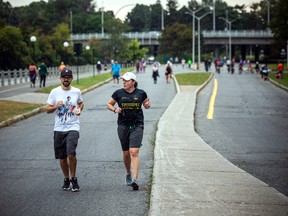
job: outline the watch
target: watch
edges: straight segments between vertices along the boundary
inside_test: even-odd
[[[116,113],[116,109],[118,108],[114,108],[113,112]]]

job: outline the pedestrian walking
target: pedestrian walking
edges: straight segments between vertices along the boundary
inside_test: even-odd
[[[73,79],[73,75],[71,69],[66,68],[61,72],[60,79],[62,85],[58,87],[53,89],[50,93],[47,102],[47,113],[55,113],[54,138],[54,148],[55,158],[60,160],[60,166],[62,170],[64,177],[64,183],[61,190],[70,190],[70,184],[72,184],[72,191],[75,192],[80,189],[76,175],[77,158],[76,157],[76,150],[78,143],[80,126],[79,117],[84,106],[83,100],[81,95],[81,91],[77,88],[70,86]]]
[[[98,61],[96,65],[97,72],[99,75],[102,69],[102,66],[100,61]]]
[[[137,60],[135,64],[135,68],[137,73],[139,73],[140,69],[140,62]]]
[[[171,78],[173,71],[172,67],[172,63],[169,61],[167,61],[166,68],[165,77],[166,75],[166,82],[169,83],[170,83]]]
[[[113,64],[111,69],[112,71],[113,81],[115,85],[116,83],[119,84],[119,79],[121,71],[121,67],[116,60],[114,64]]]
[[[185,59],[183,57],[181,61],[182,66],[183,70],[185,66]]]
[[[138,179],[140,164],[139,156],[139,151],[142,144],[143,135],[144,127],[144,117],[142,108],[142,104],[145,109],[149,109],[151,105],[148,97],[145,91],[137,88],[137,79],[135,74],[131,72],[127,72],[122,76],[123,82],[123,88],[117,90],[113,93],[111,98],[107,104],[107,109],[113,112],[118,114],[118,118],[117,122],[118,126],[117,130],[119,139],[122,147],[123,160],[126,170],[126,175],[125,180],[127,186],[131,186],[134,190],[138,190],[139,186]],[[115,107],[116,102],[117,106]]]
[[[152,77],[154,81],[154,84],[157,84],[157,77],[159,77],[159,66],[157,62],[154,62],[152,69]]]
[[[61,62],[60,66],[59,67],[59,72],[63,71],[63,69],[67,66],[63,63],[65,62]]]
[[[43,61],[39,67],[40,83],[40,89],[42,86],[45,87],[46,79],[47,74],[48,76],[48,72],[46,64],[45,64]]]
[[[28,68],[29,72],[30,81],[30,85],[31,89],[33,86],[35,89],[35,83],[38,72],[37,68],[34,63],[33,61],[29,66],[29,70]]]

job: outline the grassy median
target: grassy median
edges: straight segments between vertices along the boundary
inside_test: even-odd
[[[277,79],[276,77],[276,73],[270,73],[269,75],[269,79],[271,79],[280,84],[288,88],[288,75],[287,73],[283,75],[283,78],[281,79]]]
[[[201,85],[210,77],[211,73],[209,72],[204,72],[200,73],[187,73],[179,74],[175,75],[176,78],[179,85]]]

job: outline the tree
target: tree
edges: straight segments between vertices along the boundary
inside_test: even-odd
[[[288,8],[288,1],[286,0],[278,0],[276,3],[275,7],[273,9],[273,17],[271,21],[270,26],[271,29],[274,34],[275,38],[279,39],[286,42],[287,39],[288,41],[288,12],[287,14]]]
[[[146,54],[148,51],[148,49],[146,48],[140,48],[140,41],[139,43],[137,39],[132,40],[128,45],[127,54],[127,56],[126,57],[128,61],[134,61],[138,59],[144,58]]]
[[[32,59],[29,55],[28,48],[25,42],[24,41],[21,31],[19,29],[9,25],[7,25],[3,27],[0,27],[0,53],[1,57],[0,68],[3,69],[16,69],[25,67],[25,65],[31,63]]]
[[[167,16],[165,20],[166,20],[166,26],[171,24],[176,23],[176,22],[178,19],[178,15],[177,11],[178,5],[178,0],[167,0]]]
[[[150,31],[160,31],[162,26],[162,8],[161,4],[158,0],[156,3],[156,4],[150,6],[151,10],[150,23]]]
[[[159,49],[160,49],[162,53],[166,53],[173,56],[179,56],[187,52],[191,52],[191,45],[192,37],[191,28],[190,28],[183,24],[176,23],[172,25],[165,28],[159,40],[160,41],[160,45]]]
[[[137,4],[127,16],[127,20],[129,20],[129,24],[131,27],[131,31],[136,32],[150,31],[150,16],[151,12],[150,11],[150,7],[142,4]]]

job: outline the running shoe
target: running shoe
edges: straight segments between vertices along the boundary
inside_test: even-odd
[[[132,171],[130,171],[130,174],[126,175],[125,182],[127,186],[131,186],[132,180]]]
[[[72,187],[72,191],[75,192],[76,192],[80,190],[80,188],[78,184],[77,178],[76,177],[72,177],[71,179]]]
[[[138,181],[137,180],[133,180],[132,184],[131,182],[131,188],[132,186],[133,190],[138,190],[139,188]]]
[[[70,182],[69,178],[64,178],[64,183],[62,187],[62,190],[69,190],[70,188]]]

